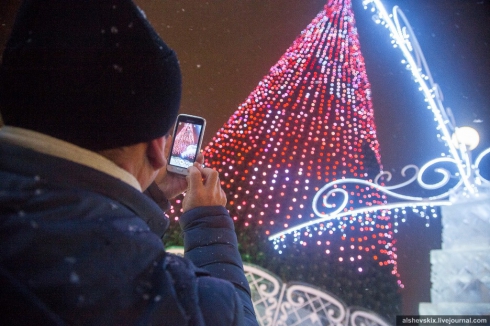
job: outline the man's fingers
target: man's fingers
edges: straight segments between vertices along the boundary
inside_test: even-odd
[[[223,189],[221,187],[220,189],[220,193],[222,200],[222,206],[226,206],[227,202],[227,198],[225,193]]]
[[[226,206],[226,195],[220,185],[219,173],[213,169],[207,168],[203,168],[199,166],[190,166],[188,170],[187,180],[189,187],[189,189],[184,198],[183,205],[184,212],[195,207],[204,206],[213,206],[217,205]]]
[[[195,167],[198,169],[202,172],[203,167],[201,163],[197,162],[194,162],[193,165]]]
[[[215,184],[217,181],[219,184],[219,176],[218,172],[212,169],[208,168],[203,168],[201,171],[202,174],[205,180],[205,184],[210,185]]]
[[[187,182],[189,187],[192,188],[202,186],[202,176],[201,172],[198,168],[194,166],[190,166],[188,169]]]

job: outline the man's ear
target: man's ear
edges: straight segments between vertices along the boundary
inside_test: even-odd
[[[168,135],[166,138],[165,154],[167,158],[170,157],[170,152],[173,140],[173,136],[172,135]]]
[[[150,163],[155,170],[157,170],[165,166],[167,162],[166,157],[165,148],[166,150],[166,136],[161,137],[156,139],[151,140],[148,144],[147,151],[147,156]]]

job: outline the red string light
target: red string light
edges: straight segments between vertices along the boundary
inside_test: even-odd
[[[317,191],[328,182],[345,177],[373,179],[379,171],[381,163],[372,107],[370,86],[366,72],[350,0],[331,0],[306,28],[221,129],[205,149],[206,163],[219,171],[223,186],[228,195],[228,208],[237,228],[257,228],[268,235],[288,228],[315,217],[312,208],[312,199]],[[365,258],[377,261],[381,265],[392,265],[396,275],[396,251],[390,218],[385,214],[371,214],[328,221],[295,233],[292,240],[304,246],[325,246],[325,254],[338,256],[338,263],[353,263],[357,271],[362,272]],[[384,202],[382,195],[370,187],[347,186],[352,206],[373,205]],[[275,245],[280,254],[287,241],[278,241]],[[180,209],[175,206],[174,215]]]

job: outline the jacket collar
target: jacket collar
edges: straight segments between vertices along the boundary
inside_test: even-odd
[[[141,186],[135,177],[125,170],[121,168],[111,161],[96,153],[62,140],[34,131],[22,128],[9,126],[5,126],[0,129],[0,141],[23,147],[45,154],[71,161],[100,171],[110,175],[128,184],[141,191]]]

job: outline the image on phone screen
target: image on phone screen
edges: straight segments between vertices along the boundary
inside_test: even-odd
[[[170,160],[169,164],[176,167],[187,168],[192,165],[195,160],[198,153],[200,143],[200,139],[203,126],[202,124],[197,124],[189,122],[178,121],[176,128]]]

